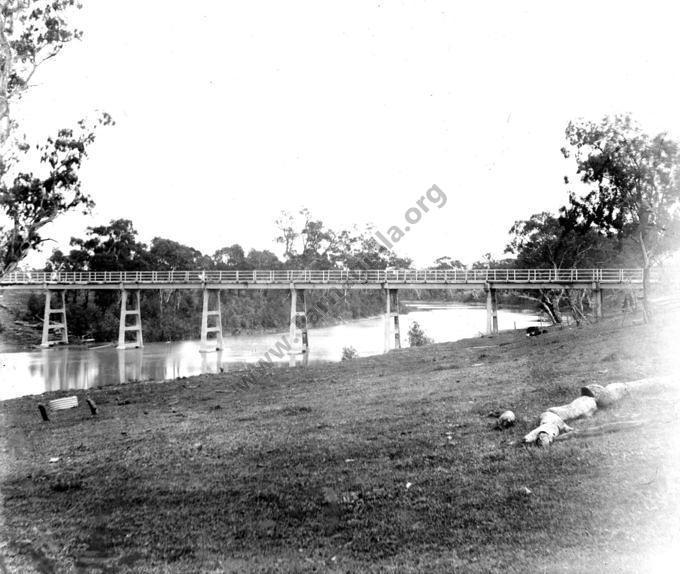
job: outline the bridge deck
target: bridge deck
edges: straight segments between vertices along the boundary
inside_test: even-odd
[[[0,290],[9,289],[144,289],[286,289],[293,285],[302,289],[379,289],[387,287],[394,289],[461,289],[480,288],[487,284],[500,289],[533,289],[563,287],[587,287],[595,283],[605,289],[615,289],[630,285],[639,287],[642,283],[642,269],[481,269],[464,270],[453,269],[449,270],[238,270],[216,271],[112,271],[90,272],[12,272],[0,278]],[[657,282],[661,276],[661,269],[653,269],[652,281]]]

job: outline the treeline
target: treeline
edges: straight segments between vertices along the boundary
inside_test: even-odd
[[[285,247],[283,261],[270,251],[252,249],[247,252],[238,244],[224,247],[209,255],[170,239],[157,237],[148,245],[139,241],[137,232],[131,220],[117,219],[103,226],[89,227],[84,238],[72,238],[70,252],[55,250],[47,262],[46,271],[240,270],[265,269],[407,268],[411,260],[396,257],[376,241],[368,231],[335,231],[327,228],[321,221],[313,219],[307,210],[302,210],[295,218],[285,213],[279,221],[279,234],[275,239]],[[145,341],[164,341],[197,338],[200,334],[202,294],[191,290],[143,290],[140,297]],[[289,319],[289,295],[287,291],[244,290],[222,292],[222,323],[225,331],[234,333],[287,328]],[[120,306],[120,294],[115,291],[68,291],[66,297],[69,335],[73,340],[91,338],[100,341],[115,340],[118,334]],[[381,291],[356,292],[348,290],[320,319],[320,324],[374,315],[381,312],[384,305]],[[41,321],[44,307],[44,295],[36,293],[29,296],[23,321]],[[324,292],[308,292],[308,306],[312,307]]]

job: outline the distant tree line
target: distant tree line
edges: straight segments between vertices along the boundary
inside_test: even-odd
[[[54,250],[44,270],[52,271],[237,270],[268,269],[362,269],[408,268],[412,261],[392,255],[366,231],[333,231],[317,220],[305,209],[295,216],[284,213],[279,222],[279,236],[275,239],[284,245],[284,260],[279,259],[272,251],[251,249],[247,254],[240,244],[223,247],[210,256],[170,239],[157,237],[148,245],[139,241],[133,223],[126,219],[113,220],[107,225],[88,228],[85,238],[72,238],[70,252]],[[144,290],[140,296],[145,341],[179,340],[199,337],[202,305],[202,293],[182,289],[178,290]],[[243,290],[222,292],[222,321],[225,331],[234,333],[286,328],[289,320],[289,295],[286,291]],[[93,338],[97,340],[115,340],[118,332],[120,305],[120,294],[115,291],[69,291],[66,299],[69,334],[73,338]],[[347,290],[340,301],[329,308],[321,322],[331,322],[373,315],[381,312],[384,305],[381,292]],[[33,293],[28,299],[24,320],[39,321],[42,317],[45,296]],[[312,307],[323,292],[308,292],[308,307]]]

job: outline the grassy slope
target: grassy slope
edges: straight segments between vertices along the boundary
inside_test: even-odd
[[[642,428],[594,438],[577,438],[541,451],[514,446],[545,408],[573,400],[582,384],[629,380],[671,371],[674,357],[666,350],[669,333],[642,326],[622,328],[611,325],[556,332],[531,340],[516,334],[406,350],[343,364],[275,371],[244,388],[238,374],[211,375],[159,384],[134,384],[89,393],[101,407],[101,416],[91,419],[85,407],[57,414],[49,425],[40,422],[34,397],[0,403],[4,507],[3,550],[8,571],[66,572],[96,564],[111,564],[114,571],[154,572],[383,571],[406,572],[651,572],[651,559],[678,537],[678,469],[674,462],[680,435],[677,392],[650,392],[574,425],[579,429],[614,420],[648,420]],[[516,428],[503,432],[492,430],[489,410],[512,408],[520,419]]]

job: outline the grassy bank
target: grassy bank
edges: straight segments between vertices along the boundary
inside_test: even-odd
[[[661,327],[605,325],[552,332],[532,340],[515,333],[406,350],[345,363],[260,373],[255,384],[246,384],[241,373],[227,373],[161,383],[132,384],[88,393],[100,405],[100,415],[91,419],[85,406],[55,414],[51,423],[41,423],[34,397],[0,403],[2,437],[2,551],[8,572],[226,572],[388,571],[401,572],[651,572],[655,561],[678,540],[678,393],[653,391],[573,425],[580,429],[615,420],[641,420],[646,424],[631,431],[559,442],[544,451],[514,446],[545,408],[573,400],[583,384],[630,380],[671,372],[677,365],[668,343],[679,332],[669,320]],[[502,432],[493,430],[489,411],[511,408],[520,420],[515,428]]]

